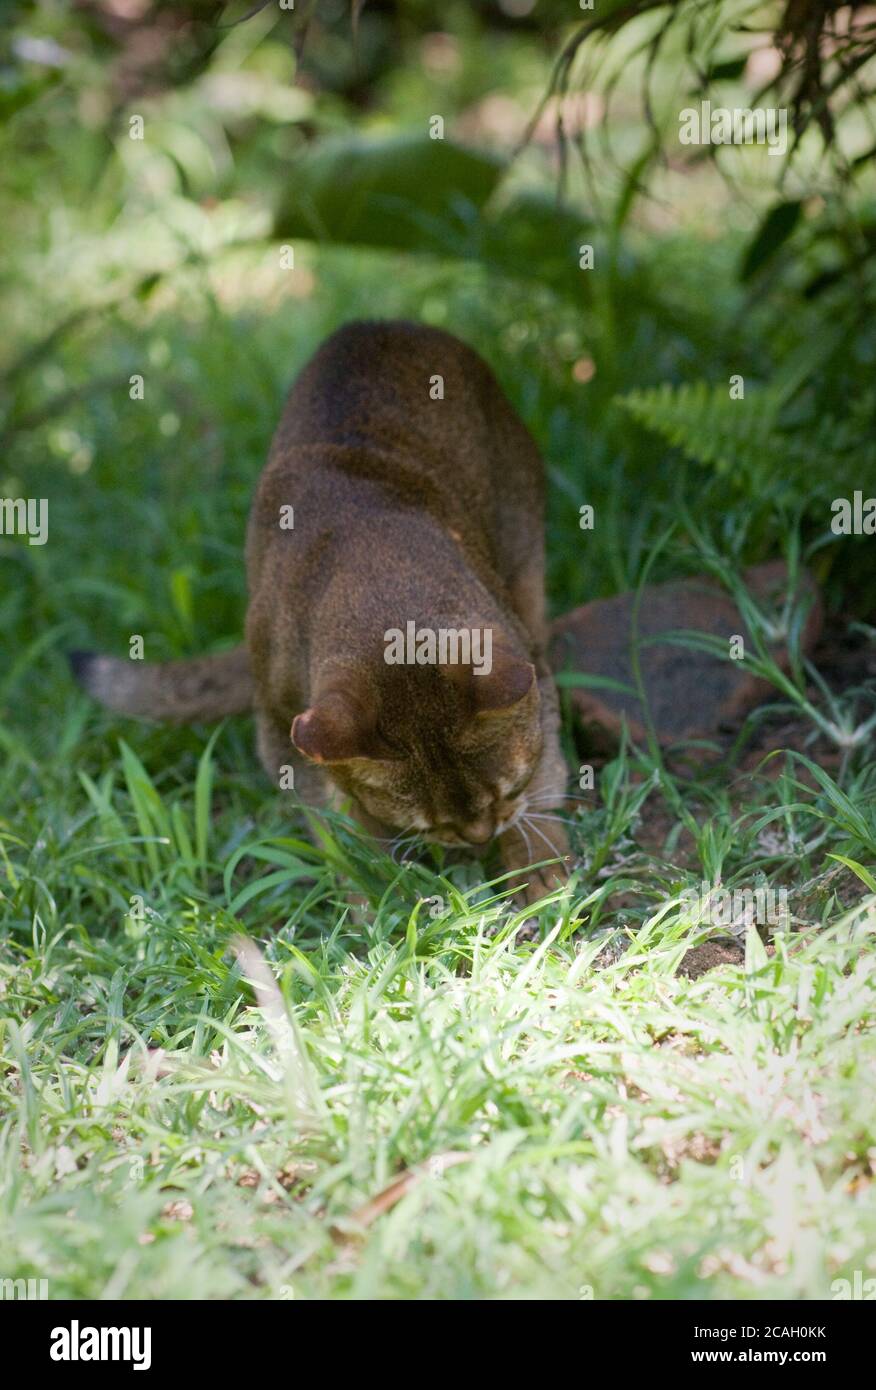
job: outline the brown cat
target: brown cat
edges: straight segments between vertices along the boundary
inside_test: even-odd
[[[533,440],[479,356],[447,333],[403,322],[352,323],[334,334],[307,364],[290,394],[252,505],[245,552],[250,596],[245,646],[225,655],[151,666],[81,653],[72,658],[77,676],[92,694],[113,710],[164,720],[190,721],[255,709],[260,759],[275,782],[292,766],[296,792],[311,805],[344,804],[377,835],[413,833],[446,845],[480,845],[497,836],[506,871],[523,871],[531,862],[558,856],[564,863],[512,880],[531,903],[565,878],[566,841],[560,824],[537,818],[563,802],[567,774],[559,746],[557,697],[546,658],[543,543],[543,467]]]

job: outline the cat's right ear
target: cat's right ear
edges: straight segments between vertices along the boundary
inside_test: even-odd
[[[348,761],[357,758],[386,758],[392,756],[390,751],[383,743],[374,725],[374,721],[360,703],[341,692],[333,692],[319,698],[316,704],[295,718],[291,728],[291,738],[295,747],[310,760],[322,764]]]
[[[472,675],[470,685],[473,692],[477,714],[487,715],[512,709],[537,693],[536,671],[531,662],[500,649],[494,654],[491,672],[483,675]]]

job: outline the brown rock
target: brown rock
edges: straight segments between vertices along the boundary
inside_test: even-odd
[[[672,631],[693,630],[719,637],[724,643],[737,634],[744,638],[747,655],[756,649],[733,599],[711,579],[696,578],[646,587],[639,610],[639,659],[652,722],[662,742],[714,735],[721,727],[738,724],[752,707],[776,694],[775,687],[747,672],[738,661],[720,658],[676,643],[647,641]],[[550,656],[555,673],[580,673],[634,686],[630,650],[635,595],[630,593],[588,603],[555,620],[552,627]],[[625,718],[635,740],[644,738],[643,711],[636,692],[602,688],[573,687],[568,691],[577,714],[592,734],[616,741]],[[745,585],[761,607],[769,611],[773,603],[782,604],[787,585],[787,568],[783,562],[768,562],[745,572]],[[821,630],[822,612],[817,587],[809,574],[802,574],[799,587],[812,598],[801,643],[804,654],[811,651]],[[784,643],[777,643],[771,650],[778,664],[787,671],[789,658]]]

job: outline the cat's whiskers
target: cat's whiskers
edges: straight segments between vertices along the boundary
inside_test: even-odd
[[[540,794],[529,799],[533,804],[537,804],[541,802],[553,802],[556,806],[566,801],[587,802],[593,799],[569,793],[558,796],[554,793],[549,792]]]
[[[527,817],[525,823],[537,834],[538,834],[550,851],[555,854],[555,847],[548,839],[538,826],[533,823],[533,817]]]
[[[517,825],[525,814],[527,809],[527,803],[524,799],[518,806],[511,818],[502,824],[501,827],[497,827],[497,835],[503,834]]]
[[[390,854],[393,862],[404,863],[417,841],[418,833],[408,834],[414,827],[410,824],[395,835],[390,842]],[[406,845],[400,861],[396,854]]]
[[[523,837],[526,845],[527,854],[531,862],[533,856],[532,846],[527,829],[526,816],[521,816],[516,825]]]

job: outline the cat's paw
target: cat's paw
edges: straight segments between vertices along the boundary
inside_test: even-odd
[[[571,873],[571,856],[566,854],[560,862],[546,865],[541,868],[526,870],[529,876],[527,882],[518,890],[517,897],[527,907],[536,905],[544,898],[565,887]]]
[[[564,863],[550,866],[533,872],[529,882],[516,892],[514,896],[515,905],[519,910],[536,909],[543,899],[563,888],[568,881],[571,867]],[[527,916],[515,932],[516,938],[519,942],[537,941],[543,933],[544,923],[538,916]],[[549,924],[553,926],[553,918]]]
[[[567,884],[571,871],[572,863],[565,826],[554,822],[545,838],[543,858],[553,857],[557,861],[530,868],[533,848],[518,828],[514,828],[501,837],[500,843],[503,866],[512,876],[509,881],[514,890],[514,900],[519,910],[531,908]],[[521,935],[520,939],[531,939],[538,931],[537,919],[527,919],[523,926],[531,932],[528,936]]]

